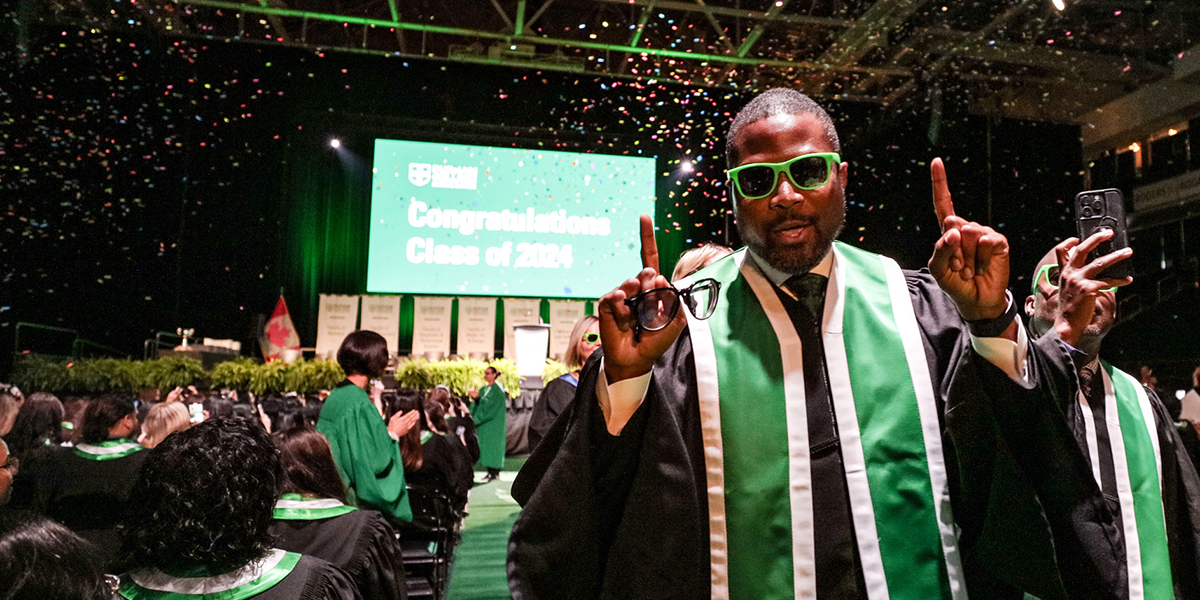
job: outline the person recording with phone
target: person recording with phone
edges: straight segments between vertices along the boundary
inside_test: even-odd
[[[1070,346],[1076,378],[1072,394],[1062,400],[1062,411],[1076,438],[1083,458],[1092,465],[1097,494],[1109,510],[1105,530],[1115,532],[1113,543],[1123,548],[1126,561],[1119,570],[1123,577],[1117,590],[1123,598],[1199,598],[1200,590],[1200,479],[1168,410],[1153,390],[1140,384],[1136,378],[1100,358],[1101,344],[1118,320],[1117,289],[1133,281],[1130,276],[1109,277],[1112,267],[1121,266],[1118,275],[1125,273],[1133,250],[1126,247],[1089,260],[1089,256],[1115,236],[1113,230],[1101,229],[1083,241],[1071,237],[1050,250],[1037,264],[1025,308],[1033,336],[1057,337]]]
[[[596,349],[600,347],[599,319],[592,315],[585,315],[575,323],[570,337],[564,362],[571,371],[547,383],[534,405],[530,419],[528,435],[528,446],[530,451],[536,448],[547,432],[561,413],[567,410],[574,397],[578,383],[579,371]]]

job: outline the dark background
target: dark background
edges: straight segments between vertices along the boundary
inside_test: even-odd
[[[160,331],[192,326],[200,337],[241,339],[246,354],[283,289],[304,346],[314,344],[319,293],[364,293],[371,149],[375,137],[657,156],[659,168],[657,222],[666,270],[680,251],[707,240],[737,245],[723,182],[723,136],[733,115],[757,90],[707,89],[654,81],[616,81],[590,76],[154,36],[145,31],[105,32],[16,24],[8,18],[0,31],[0,228],[0,348],[10,348],[18,321],[69,328],[119,354],[141,355],[143,341]],[[1012,287],[1019,300],[1028,294],[1030,270],[1043,252],[1075,231],[1069,201],[1084,185],[1078,127],[987,118],[966,113],[966,99],[944,82],[915,94],[905,106],[886,106],[822,100],[841,132],[844,159],[850,162],[847,223],[840,239],[894,257],[907,269],[923,266],[939,233],[931,205],[928,161],[936,155],[945,158],[957,212],[991,224],[1008,236],[1013,248]],[[1198,356],[1194,335],[1180,335],[1178,324],[1148,333],[1142,324],[1122,345],[1142,359]],[[22,332],[21,348],[66,355],[71,337]],[[342,139],[342,152],[328,147],[330,137]],[[680,160],[693,161],[694,173],[680,170]]]

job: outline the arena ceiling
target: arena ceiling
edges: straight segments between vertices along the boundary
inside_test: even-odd
[[[307,47],[319,51],[350,51],[642,79],[744,89],[789,85],[818,97],[870,102],[890,106],[926,101],[942,91],[964,92],[975,113],[1076,124],[1097,107],[1171,76],[1173,65],[1188,52],[1200,52],[1200,4],[1193,0],[368,0],[179,0],[35,0],[26,5],[38,19],[82,23],[95,28],[153,27],[168,35]]]

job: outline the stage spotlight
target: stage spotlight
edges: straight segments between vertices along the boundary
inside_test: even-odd
[[[689,161],[685,160],[680,163],[680,170],[685,173],[689,173],[693,172],[694,168],[693,164]]]
[[[1065,9],[1065,5],[1064,0],[1052,0],[1053,5],[1058,11],[1062,11]]]
[[[335,138],[334,138],[330,140],[329,144],[331,148],[337,149],[341,147],[341,143],[339,139]]]

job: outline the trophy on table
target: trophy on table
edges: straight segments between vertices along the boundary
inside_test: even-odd
[[[176,334],[182,337],[182,344],[176,350],[185,350],[189,349],[189,340],[195,333],[194,327],[186,329],[182,328],[177,328]]]

